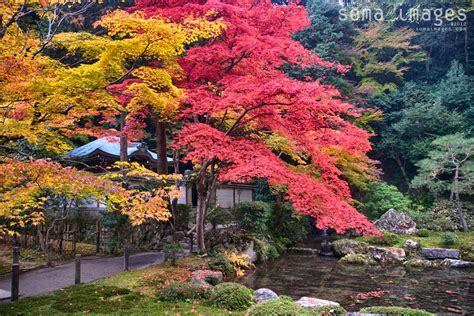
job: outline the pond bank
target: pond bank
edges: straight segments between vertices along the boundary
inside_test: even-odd
[[[264,288],[269,288],[279,294],[287,295],[297,299],[303,296],[315,297],[338,302],[349,311],[356,311],[363,307],[379,305],[390,306],[404,306],[423,309],[438,313],[474,313],[474,290],[470,284],[474,284],[474,269],[451,270],[427,268],[423,269],[411,268],[400,266],[348,266],[339,264],[336,257],[325,257],[295,253],[287,253],[276,260],[260,267],[253,273],[244,278],[240,281],[253,289]]]

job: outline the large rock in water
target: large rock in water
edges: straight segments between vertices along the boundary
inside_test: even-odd
[[[456,268],[463,268],[474,267],[474,262],[460,260],[452,259],[444,259],[441,263],[441,265],[445,267]]]
[[[377,261],[384,263],[395,263],[402,262],[405,258],[406,255],[404,249],[400,248],[392,247],[378,247],[370,246],[368,250],[369,254]]]
[[[255,290],[253,294],[254,301],[257,303],[260,303],[275,300],[279,299],[279,296],[273,291],[269,289],[265,288],[262,288]]]
[[[335,253],[340,256],[344,256],[350,254],[363,254],[367,253],[369,245],[366,243],[348,239],[341,239],[333,242],[332,245]]]
[[[460,251],[456,249],[438,248],[421,248],[420,253],[421,256],[428,259],[444,259],[448,258],[453,259],[459,259],[460,255]]]
[[[316,298],[308,297],[301,297],[298,301],[294,302],[304,308],[317,308],[327,306],[339,307],[340,305],[339,303],[331,301]]]
[[[419,251],[420,247],[420,243],[409,239],[404,242],[403,247],[408,254],[412,255],[416,255]]]
[[[377,228],[386,230],[394,233],[405,234],[412,234],[417,231],[416,224],[407,214],[403,212],[399,212],[392,208],[390,209],[378,219],[375,223]]]

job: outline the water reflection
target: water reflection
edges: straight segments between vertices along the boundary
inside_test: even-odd
[[[373,266],[367,267],[338,265],[336,258],[305,255],[288,253],[271,263],[259,268],[256,272],[241,281],[253,289],[265,287],[269,288],[280,294],[285,294],[297,299],[303,296],[311,296],[336,301],[350,311],[354,311],[366,306],[382,305],[387,306],[406,306],[416,308],[422,308],[432,312],[445,313],[474,313],[474,269],[453,270],[433,269],[407,269],[401,266]],[[356,298],[357,294],[370,292],[372,291],[389,291],[379,298],[373,297],[366,299]]]

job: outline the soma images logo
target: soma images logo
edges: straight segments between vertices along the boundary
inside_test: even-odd
[[[467,10],[463,8],[417,8],[399,9],[396,13],[395,17],[390,18],[411,23],[432,22],[435,27],[442,27],[444,22],[465,22],[467,19]],[[386,20],[386,15],[381,8],[357,7],[347,8],[349,7],[344,7],[339,10],[339,18],[343,21],[373,21],[380,22]]]

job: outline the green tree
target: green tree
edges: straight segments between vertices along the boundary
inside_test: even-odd
[[[468,227],[463,208],[461,198],[462,195],[472,195],[474,187],[474,160],[472,159],[474,152],[474,138],[458,133],[456,134],[448,135],[435,139],[432,144],[434,148],[429,153],[427,158],[422,160],[417,164],[419,168],[419,174],[413,179],[412,184],[415,187],[425,187],[436,195],[438,195],[450,192],[450,200],[455,202],[456,210],[459,216],[459,219],[464,231],[468,232]]]
[[[371,219],[377,219],[384,213],[391,208],[393,208],[399,211],[405,210],[409,210],[411,204],[411,200],[398,190],[396,186],[383,182],[375,183],[369,185],[368,191],[362,199],[363,206],[361,208],[362,212]]]
[[[355,74],[359,77],[359,82],[358,87],[361,92],[371,94],[379,94],[389,91],[396,90],[403,81],[405,72],[415,63],[424,60],[426,54],[421,51],[419,46],[412,44],[412,39],[418,34],[408,28],[400,28],[394,29],[389,23],[383,22],[372,23],[358,30],[358,34],[354,39],[355,50],[352,56],[352,60]]]

